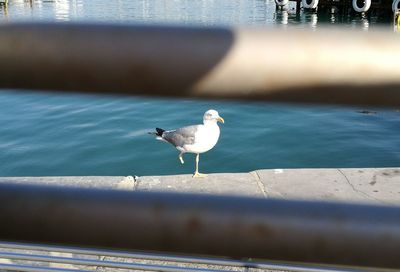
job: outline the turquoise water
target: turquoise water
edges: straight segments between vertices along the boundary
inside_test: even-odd
[[[148,175],[190,173],[194,170],[194,155],[185,154],[185,164],[181,165],[177,157],[178,153],[171,145],[156,140],[146,133],[156,127],[168,129],[201,122],[203,112],[211,108],[217,109],[227,122],[222,126],[220,141],[214,149],[201,156],[200,167],[203,172],[238,172],[266,168],[331,167],[380,167],[400,165],[400,112],[393,110],[383,110],[375,109],[376,114],[360,114],[357,108],[294,106],[279,104],[258,103],[245,104],[229,102],[148,99],[142,98],[84,95],[76,95],[3,91],[0,95],[0,123],[1,127],[0,142],[0,176],[91,175]]]
[[[185,165],[181,165],[177,157],[178,153],[171,145],[156,140],[146,133],[157,127],[169,129],[201,122],[203,112],[211,108],[218,110],[227,122],[221,126],[221,139],[213,150],[201,156],[200,167],[202,172],[239,172],[265,168],[336,167],[373,167],[400,166],[400,112],[393,109],[368,109],[378,113],[369,115],[357,113],[362,108],[323,107],[260,103],[243,103],[215,101],[168,100],[129,97],[39,93],[2,90],[0,96],[0,176],[100,175],[147,175],[192,173],[194,168],[194,155],[185,155]],[[8,8],[0,7],[0,22],[32,21],[96,21],[120,23],[162,23],[207,25],[260,25],[302,28],[317,28],[321,24],[332,24],[364,30],[374,27],[378,23],[390,28],[387,17],[374,11],[365,16],[355,15],[347,10],[320,10],[316,13],[305,12],[295,13],[293,2],[285,11],[276,11],[274,1],[239,0],[175,1],[92,1],[86,0],[64,1],[21,1],[11,0]]]

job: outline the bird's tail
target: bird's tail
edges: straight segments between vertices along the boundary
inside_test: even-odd
[[[156,131],[154,132],[150,132],[148,133],[156,136],[157,136],[156,139],[161,140],[162,140],[162,136],[165,131],[165,130],[160,128],[156,128]]]

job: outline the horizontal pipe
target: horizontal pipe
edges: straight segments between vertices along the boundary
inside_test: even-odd
[[[292,262],[389,268],[399,268],[398,248],[400,248],[400,207],[357,205],[317,202],[291,201],[236,197],[184,194],[114,191],[7,184],[0,184],[0,210],[1,222],[7,222],[0,225],[0,240],[6,241],[69,245],[115,249],[155,251],[173,253],[215,256],[225,256],[233,258],[254,258],[287,262]]]
[[[255,266],[256,264],[250,261],[242,261],[234,260],[209,258],[191,257],[183,257],[181,256],[150,253],[135,253],[117,250],[81,249],[83,248],[66,247],[54,246],[31,244],[12,243],[8,243],[0,242],[0,249],[22,250],[35,251],[60,252],[84,255],[91,255],[113,257],[118,258],[141,259],[151,260],[156,261],[171,262],[190,263],[203,264],[227,266]],[[262,268],[262,267],[257,264],[257,268]]]
[[[37,24],[3,24],[0,28],[0,87],[44,90],[85,91],[101,93],[117,93],[133,95],[244,99],[275,101],[385,106],[400,107],[400,70],[397,66],[400,62],[400,40],[393,33],[381,31],[364,33],[347,30],[336,30],[328,29],[312,32],[295,30],[285,31],[274,29],[246,29],[116,25],[86,24]]]
[[[9,243],[0,242],[0,249],[4,249],[37,251],[60,252],[84,255],[92,255],[113,257],[118,258],[141,259],[151,260],[155,261],[188,263],[205,264],[227,266],[255,266],[256,264],[253,262],[248,261],[228,260],[208,258],[190,257],[183,257],[181,256],[150,253],[135,253],[117,250],[81,249],[83,248],[66,247],[31,244]],[[263,268],[258,265],[257,264],[257,268]]]
[[[266,261],[254,260],[251,261],[247,260],[221,259],[214,258],[181,256],[150,253],[134,253],[123,251],[111,250],[87,249],[68,247],[53,246],[32,244],[10,243],[0,242],[0,249],[5,249],[31,251],[61,252],[66,253],[84,255],[89,255],[104,256],[118,258],[135,259],[168,262],[172,262],[196,264],[200,264],[236,267],[244,267],[261,269],[276,270],[299,272],[352,272],[359,271],[354,269],[343,267],[338,268],[307,264],[309,265],[303,265],[291,263],[265,262]]]
[[[93,272],[89,270],[68,269],[62,268],[60,268],[44,267],[31,265],[11,264],[6,264],[0,263],[0,270],[7,271],[31,272]]]
[[[228,272],[228,270],[206,269],[165,265],[145,264],[129,262],[122,262],[99,260],[77,258],[61,257],[49,256],[33,254],[15,253],[10,253],[0,252],[0,258],[6,259],[17,260],[31,261],[44,262],[65,264],[91,266],[97,266],[113,268],[124,269],[130,269],[146,271],[153,271],[176,272],[191,272],[200,271],[207,272],[205,271],[214,272]]]

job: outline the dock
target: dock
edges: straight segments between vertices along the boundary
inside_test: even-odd
[[[337,0],[275,0],[276,7],[280,9],[285,9],[289,4],[289,2],[296,2],[296,11],[298,12],[302,9],[312,11],[314,11],[320,8],[329,8],[333,7],[345,9],[352,8],[353,11],[357,13],[365,13],[371,10],[378,10],[394,14],[400,10],[400,0]]]
[[[245,173],[220,173],[210,174],[205,178],[192,178],[192,174],[182,175],[150,176],[92,176],[40,177],[1,177],[0,182],[9,182],[29,184],[65,186],[119,190],[140,191],[154,191],[211,194],[228,195],[296,200],[311,200],[336,201],[354,203],[362,203],[400,205],[400,168],[317,168],[315,169],[263,169]]]

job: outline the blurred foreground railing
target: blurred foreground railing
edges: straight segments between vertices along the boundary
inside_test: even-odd
[[[376,32],[366,33],[332,30],[314,32],[266,30],[132,26],[53,24],[20,24],[0,26],[0,87],[44,90],[85,91],[100,93],[120,93],[134,95],[222,98],[234,98],[256,100],[386,106],[400,106],[400,39],[392,33]],[[150,251],[226,257],[239,259],[256,258],[263,260],[363,267],[400,268],[400,207],[371,206],[197,195],[89,190],[0,184],[0,241],[66,245],[84,247]],[[21,258],[26,257],[3,253],[0,257]]]
[[[385,106],[400,106],[400,38],[394,33],[381,31],[361,32],[325,29],[314,32],[304,31],[284,31],[276,29],[245,29],[173,27],[72,24],[12,24],[0,26],[0,88],[13,88],[85,91],[155,96],[184,96],[214,98],[233,98],[275,101],[325,103]]]
[[[13,243],[8,243],[0,242],[0,269],[5,269],[13,271],[60,271],[58,266],[63,265],[63,272],[66,268],[76,272],[96,270],[99,267],[113,269],[121,269],[145,271],[194,272],[205,271],[214,272],[247,271],[273,270],[299,272],[354,272],[360,270],[341,266],[336,268],[328,266],[314,264],[286,263],[252,259],[213,258],[200,256],[177,255],[143,252],[138,252],[115,250],[86,249],[81,247],[51,246],[45,245]],[[7,263],[1,262],[1,258],[15,261]],[[28,264],[23,262],[41,262],[41,264]],[[377,268],[371,269],[366,268],[362,270],[373,271]],[[49,267],[44,266],[43,263],[48,263]],[[83,266],[87,269],[82,270]],[[384,269],[388,271],[393,270]]]
[[[400,268],[398,250],[400,246],[400,207],[392,207],[313,202],[288,201],[265,199],[182,194],[115,191],[22,185],[0,184],[0,241],[24,242],[114,249],[137,250],[212,256],[222,256],[239,259],[251,258],[276,261],[388,268]]]

